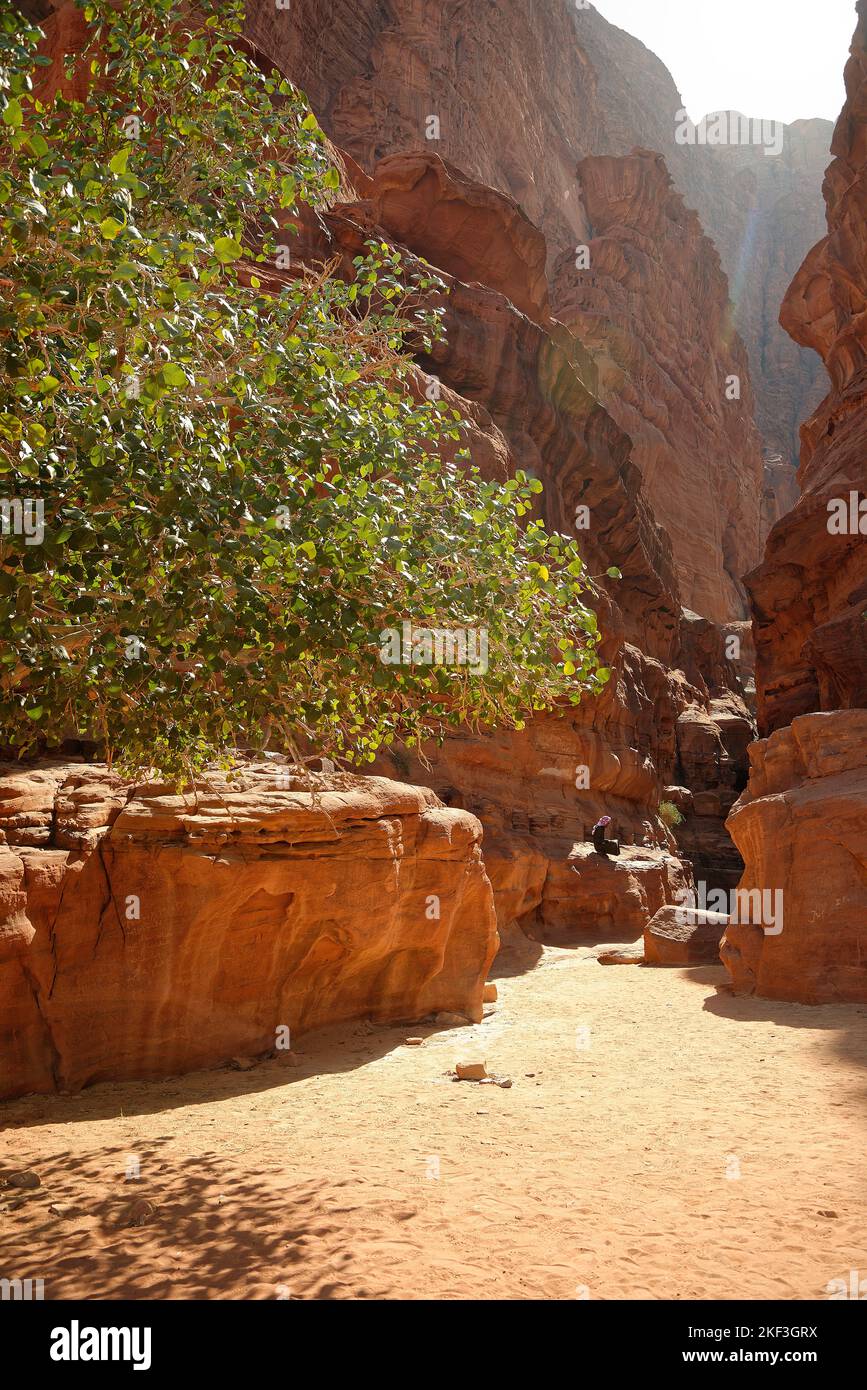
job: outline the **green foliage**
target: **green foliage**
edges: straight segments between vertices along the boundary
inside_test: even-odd
[[[659,807],[659,815],[664,824],[671,829],[674,829],[683,822],[684,817],[674,803],[667,801],[662,801]]]
[[[0,16],[0,499],[30,499],[44,504],[44,540],[0,533],[0,724],[5,739],[25,750],[76,733],[98,738],[123,766],[182,776],[248,741],[293,750],[303,739],[324,753],[366,761],[398,737],[411,743],[462,719],[519,724],[526,713],[601,687],[596,618],[582,601],[583,568],[573,540],[546,532],[532,516],[536,481],[484,482],[460,452],[448,462],[439,446],[461,442],[459,416],[408,391],[408,343],[427,350],[442,331],[435,276],[382,243],[369,246],[350,285],[325,268],[275,278],[275,257],[301,204],[331,205],[339,178],[314,117],[289,82],[260,72],[238,45],[241,12],[226,0],[202,0],[194,13],[176,0],[92,0],[92,43],[70,63],[89,80],[86,102],[63,95],[39,101],[36,33],[18,16]],[[405,620],[430,626],[487,628],[490,669],[382,665],[378,633]]]

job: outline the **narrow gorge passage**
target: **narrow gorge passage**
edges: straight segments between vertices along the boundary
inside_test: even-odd
[[[267,1061],[246,1072],[222,1069],[157,1082],[98,1085],[75,1096],[33,1096],[7,1105],[4,1145],[42,1176],[42,1189],[4,1220],[0,1257],[44,1274],[58,1298],[273,1298],[826,1299],[829,1281],[857,1267],[867,1216],[862,1167],[867,1127],[867,1011],[829,1005],[812,1008],[729,995],[722,966],[675,970],[599,965],[591,948],[547,948],[534,966],[508,949],[499,960],[498,999],[479,1026],[445,1029],[354,1024],[307,1036],[294,1072]],[[511,1088],[457,1084],[449,1076],[458,1057],[484,1056],[490,1072],[511,1078]],[[155,1213],[141,1227],[126,1225],[132,1203],[151,1203]],[[403,1044],[412,1035],[426,1038],[423,1047]]]

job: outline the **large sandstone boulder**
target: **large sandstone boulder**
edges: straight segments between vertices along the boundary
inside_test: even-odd
[[[315,796],[269,766],[250,765],[231,784],[219,775],[183,797],[160,785],[129,786],[100,767],[48,765],[29,772],[7,766],[0,770],[0,1096],[79,1087],[99,1080],[155,1077],[264,1053],[318,1025],[369,1015],[378,1020],[415,1018],[442,1010],[481,1020],[484,983],[497,945],[493,897],[481,856],[481,826],[468,812],[444,808],[431,791],[376,778],[323,778]]]
[[[644,930],[644,960],[647,965],[674,966],[687,966],[719,963],[721,940],[729,919],[726,914],[708,910],[701,910],[678,906],[666,905],[659,910]]]
[[[738,991],[813,1004],[831,1001],[867,1002],[867,709],[805,715],[751,748],[753,770],[748,789],[731,814],[727,825],[746,862],[741,891],[781,892],[782,920],[770,932],[754,922],[728,926],[720,953]]]

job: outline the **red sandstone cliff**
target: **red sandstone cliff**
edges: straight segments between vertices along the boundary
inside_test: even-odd
[[[577,268],[571,252],[558,259],[554,280],[555,311],[591,352],[597,369],[599,398],[633,442],[633,456],[655,515],[671,539],[682,605],[721,623],[745,611],[745,596],[740,579],[758,552],[763,468],[747,354],[732,328],[727,285],[716,251],[697,218],[674,189],[662,155],[639,150],[629,157],[590,157],[577,166],[581,195],[592,226],[588,269]]]
[[[753,770],[748,789],[728,823],[746,861],[744,886],[781,889],[788,915],[783,933],[773,938],[744,925],[728,929],[723,955],[738,986],[776,997],[806,1000],[867,999],[867,769],[864,749],[867,690],[867,245],[867,2],[858,0],[859,21],[846,74],[847,101],[833,136],[833,160],[825,180],[828,234],[809,254],[785,298],[780,320],[799,342],[820,352],[831,381],[831,391],[802,430],[801,499],[769,534],[764,562],[748,579],[754,611],[760,732],[770,736],[750,750]]]
[[[802,495],[796,507],[778,522],[768,538],[764,562],[749,579],[755,618],[760,729],[765,733],[790,722],[797,715],[820,709],[848,708],[867,705],[867,628],[862,617],[867,606],[867,517],[837,534],[832,523],[833,503],[845,501],[847,518],[853,492],[858,502],[867,492],[864,413],[867,382],[867,63],[864,9],[859,5],[860,20],[846,74],[848,100],[834,134],[833,159],[824,183],[829,234],[810,252],[782,303],[781,322],[798,341],[820,353],[831,381],[831,391],[803,428],[799,478]]]
[[[628,155],[637,145],[663,154],[677,187],[716,243],[731,285],[736,327],[747,347],[756,389],[758,422],[769,452],[794,463],[798,423],[819,398],[819,365],[781,331],[776,321],[780,297],[806,250],[822,232],[820,184],[831,134],[830,121],[802,121],[785,128],[781,155],[769,159],[758,146],[712,148],[677,144],[674,131],[682,100],[666,67],[641,42],[608,22],[593,8],[578,10],[570,0],[499,0],[496,5],[468,6],[461,0],[361,0],[351,5],[310,2],[279,12],[270,0],[250,0],[248,29],[258,46],[304,88],[326,131],[369,171],[387,154],[433,150],[477,180],[511,195],[546,236],[551,260],[587,241],[591,222],[576,179],[578,162],[590,155]],[[438,140],[427,139],[429,116],[439,118]]]
[[[479,186],[432,154],[383,159],[362,202],[336,206],[323,222],[327,235],[319,256],[341,254],[347,267],[365,231],[393,237],[434,264],[444,279],[447,338],[423,364],[473,423],[466,440],[477,462],[496,471],[530,467],[544,481],[546,520],[560,530],[574,530],[577,507],[586,506],[590,526],[578,533],[591,575],[599,576],[615,564],[623,578],[597,581],[603,656],[615,675],[601,698],[561,717],[534,718],[523,732],[451,734],[442,749],[425,749],[425,760],[398,753],[383,762],[392,774],[430,784],[446,801],[473,809],[485,826],[485,856],[503,924],[517,917],[530,933],[558,941],[611,930],[637,934],[656,907],[670,901],[689,877],[657,815],[665,785],[685,780],[702,793],[724,786],[729,794],[712,807],[702,805],[705,835],[722,840],[721,819],[735,797],[750,729],[736,662],[727,658],[720,629],[684,610],[670,539],[655,513],[670,496],[658,479],[655,494],[636,462],[636,444],[603,403],[600,363],[587,354],[584,335],[550,317],[540,267],[545,264],[544,241],[511,200]],[[714,371],[722,376],[732,363],[748,369],[721,338],[727,300],[716,254],[677,200],[666,209],[667,176],[653,155],[646,181],[640,160],[625,161],[620,207],[624,225],[645,218],[657,237],[668,216],[680,215],[692,233],[693,277],[686,292],[662,256],[654,261],[649,231],[643,240],[673,320],[684,322],[671,338],[686,340],[699,317],[708,325],[704,342]],[[678,369],[666,357],[668,339],[652,343],[652,311],[634,303],[622,362],[637,377],[659,365],[660,416],[676,409],[675,374],[684,393],[698,400],[706,356],[687,352]],[[583,847],[587,828],[603,809],[616,817],[618,834],[631,848],[618,863],[601,863]],[[758,527],[760,456],[754,448],[752,458],[753,537]],[[675,451],[668,462],[671,483],[696,498]],[[711,497],[729,485],[724,469],[702,479]],[[642,197],[648,186],[663,197],[663,211],[655,215]],[[747,423],[743,451],[751,447]]]

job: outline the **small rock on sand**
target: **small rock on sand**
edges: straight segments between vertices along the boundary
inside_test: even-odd
[[[613,947],[600,951],[596,957],[599,964],[606,965],[639,965],[645,963],[645,952],[643,940],[633,944]]]
[[[457,1062],[455,1070],[459,1080],[480,1081],[487,1076],[485,1061],[480,1060],[472,1061]]]
[[[414,1036],[405,1038],[405,1045],[412,1047],[423,1046],[425,1040],[421,1037]]]
[[[483,995],[483,1003],[492,1003],[497,1001],[498,997],[498,991],[497,986],[494,982],[489,982],[484,984]]]

